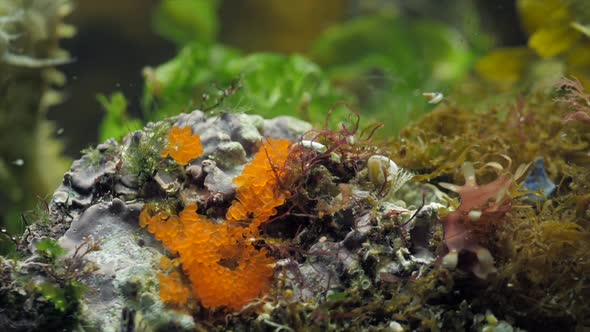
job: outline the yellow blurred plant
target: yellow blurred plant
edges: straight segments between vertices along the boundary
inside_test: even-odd
[[[517,5],[523,29],[528,34],[528,42],[526,47],[517,47],[501,48],[494,50],[482,58],[476,65],[476,71],[480,76],[505,88],[509,88],[518,83],[525,82],[536,77],[535,73],[541,70],[543,75],[558,78],[565,75],[577,77],[586,88],[590,88],[590,7],[582,0],[572,0],[568,1],[554,0],[539,1],[535,0],[518,0]]]

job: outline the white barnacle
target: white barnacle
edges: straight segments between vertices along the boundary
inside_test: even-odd
[[[320,143],[314,141],[308,140],[302,140],[294,144],[301,146],[305,148],[312,149],[318,152],[322,153],[326,151],[327,150],[326,146]]]
[[[398,167],[396,163],[389,158],[381,155],[373,155],[368,159],[367,164],[368,174],[369,180],[377,186],[381,186],[386,185],[388,188],[390,193],[394,193],[403,185],[413,177],[413,174],[405,170]]]
[[[386,180],[389,181],[391,177],[391,175],[397,172],[399,168],[395,162],[388,158],[384,156],[380,155],[373,155],[368,159],[367,163],[368,173],[370,181],[377,185],[382,185]]]
[[[468,212],[468,216],[469,220],[474,222],[479,220],[482,214],[482,211],[480,210],[472,210]]]

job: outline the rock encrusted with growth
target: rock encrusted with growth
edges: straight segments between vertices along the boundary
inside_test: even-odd
[[[35,243],[46,237],[59,239],[58,244],[72,254],[90,239],[100,244],[100,248],[85,255],[85,263],[93,267],[92,272],[78,279],[92,291],[85,292],[81,300],[81,317],[85,324],[107,330],[116,330],[122,326],[138,324],[192,330],[197,325],[186,301],[197,301],[201,306],[236,311],[259,296],[273,296],[290,288],[293,293],[289,301],[321,301],[330,292],[343,291],[353,279],[365,288],[372,287],[374,279],[361,275],[363,261],[383,252],[365,252],[367,239],[376,231],[375,221],[387,208],[374,206],[383,212],[373,216],[363,207],[385,182],[374,183],[362,170],[363,150],[370,151],[370,147],[354,147],[344,144],[347,133],[313,132],[308,124],[287,117],[265,120],[259,116],[240,114],[225,114],[218,117],[207,117],[200,110],[161,122],[149,124],[145,130],[131,133],[120,143],[110,140],[90,150],[72,165],[48,206],[54,225],[27,234],[31,252],[36,252]],[[245,276],[254,274],[252,257],[244,256],[246,250],[265,259],[263,266],[272,274],[266,274],[266,292],[256,291],[233,306],[221,298],[223,290],[203,290],[214,282],[232,289],[242,280],[230,281],[210,268],[192,278],[183,276],[194,261],[189,248],[174,247],[171,241],[185,237],[192,242],[188,223],[199,233],[198,219],[204,228],[213,229],[210,236],[221,237],[226,246],[215,249],[213,238],[205,239],[203,245],[217,252],[230,251],[214,265],[231,274],[243,268]],[[305,135],[333,146],[332,152],[317,151],[295,143]],[[184,222],[168,242],[159,229],[173,227],[173,220]],[[284,139],[285,156],[276,160],[276,139]],[[148,203],[152,216],[140,223],[140,211],[146,211]],[[395,259],[394,255],[374,268],[381,269]],[[180,205],[190,210],[190,203],[193,209],[175,216]],[[284,192],[274,204],[269,202],[280,190]],[[415,259],[407,252],[406,267]],[[180,253],[180,260],[168,260],[176,253]],[[407,214],[411,211],[403,208],[399,212]],[[198,138],[198,147],[191,142]],[[193,287],[195,294],[187,297]],[[387,273],[402,272],[401,268]],[[205,274],[208,280],[199,280]]]
[[[86,292],[82,300],[83,319],[86,323],[104,330],[118,330],[127,316],[140,317],[144,325],[174,327],[190,330],[196,327],[192,316],[165,307],[158,290],[158,277],[161,259],[166,256],[166,250],[151,234],[139,226],[139,216],[147,197],[156,197],[165,204],[173,195],[190,196],[202,204],[214,202],[216,196],[235,189],[232,180],[243,168],[267,137],[299,137],[312,126],[295,119],[281,119],[290,126],[270,126],[273,130],[269,135],[264,131],[273,120],[265,120],[258,116],[242,114],[226,114],[219,117],[206,117],[200,110],[158,123],[150,124],[144,131],[134,132],[123,139],[121,144],[111,139],[75,161],[48,205],[56,222],[51,231],[29,237],[30,243],[46,236],[59,239],[59,244],[70,252],[89,238],[99,242],[101,249],[85,256],[87,262],[96,266],[96,271],[80,280],[93,291]],[[188,154],[182,155],[180,164],[188,164],[183,175],[190,178],[179,178],[179,169],[174,161],[167,161],[165,150],[168,128],[186,128],[202,141],[203,157],[193,160],[186,160]],[[201,189],[193,191],[185,186],[188,181]],[[153,165],[154,169],[143,169]]]
[[[23,242],[32,256],[27,260],[46,267],[31,274],[52,282],[39,290],[46,303],[69,309],[71,323],[106,331],[133,330],[144,326],[156,330],[261,330],[269,329],[301,330],[310,326],[330,330],[371,328],[397,331],[424,327],[422,317],[440,317],[439,325],[453,330],[468,321],[481,325],[481,317],[488,308],[463,305],[461,311],[448,310],[447,303],[456,290],[455,282],[462,279],[478,281],[494,273],[492,264],[484,271],[462,263],[450,266],[444,248],[461,256],[477,245],[486,250],[489,243],[476,242],[464,222],[474,209],[486,218],[506,212],[508,206],[502,198],[508,188],[505,176],[479,188],[470,176],[464,187],[455,187],[463,200],[455,210],[447,204],[451,199],[431,185],[407,181],[414,175],[397,166],[385,149],[374,144],[370,136],[359,132],[358,123],[342,124],[338,130],[314,129],[307,123],[286,117],[267,120],[255,115],[225,113],[215,117],[196,111],[149,125],[117,142],[112,139],[90,150],[73,164],[48,206],[48,222],[31,226]],[[451,231],[463,227],[462,248],[451,237]],[[61,296],[57,284],[72,290],[72,297]],[[11,270],[5,273],[13,279],[20,271]],[[439,212],[446,215],[440,223]]]

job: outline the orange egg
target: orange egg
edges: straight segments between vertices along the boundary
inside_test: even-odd
[[[171,129],[168,135],[168,144],[161,153],[161,156],[165,158],[169,156],[173,158],[179,165],[186,165],[191,161],[201,156],[204,152],[200,138],[197,134],[192,134],[191,128],[187,126],[182,128],[174,126]]]

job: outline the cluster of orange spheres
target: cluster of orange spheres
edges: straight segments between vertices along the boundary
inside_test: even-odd
[[[251,240],[259,235],[259,226],[269,221],[277,212],[276,208],[284,203],[289,194],[279,189],[278,182],[285,173],[283,167],[289,155],[290,141],[269,139],[265,142],[250,164],[246,165],[241,175],[234,180],[236,187],[236,199],[228,210],[225,222],[217,223],[197,213],[197,204],[188,204],[179,215],[170,214],[164,211],[160,211],[147,203],[140,215],[140,226],[145,227],[172,252],[179,256],[173,261],[180,264],[191,285],[185,283],[182,276],[172,268],[170,261],[164,259],[162,268],[170,272],[159,276],[161,297],[164,301],[180,305],[187,302],[191,293],[207,308],[225,307],[231,310],[238,310],[254,299],[264,294],[268,289],[273,272],[273,259],[268,256],[265,249],[254,248]],[[183,128],[173,127],[168,137],[168,145],[162,153],[164,157],[171,156],[177,163],[185,165],[192,160],[198,158],[203,152],[199,137],[188,127]],[[189,286],[192,292],[188,292]]]

